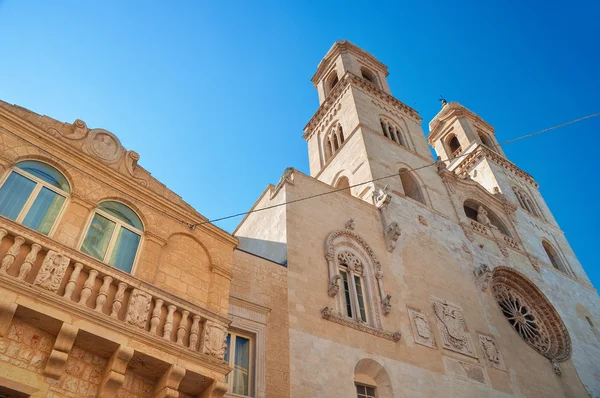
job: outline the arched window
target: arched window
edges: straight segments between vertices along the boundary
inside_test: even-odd
[[[338,76],[336,71],[332,72],[327,81],[327,93],[331,92],[332,89],[336,86],[339,81]]]
[[[361,67],[361,74],[364,79],[372,83],[376,86],[377,86],[377,80],[375,74],[371,71],[365,67]]]
[[[425,202],[418,183],[415,177],[405,168],[399,170],[399,174],[401,182],[404,192],[405,196],[409,197],[424,204]]]
[[[462,151],[462,149],[457,137],[453,134],[448,140],[448,146],[450,150],[450,154],[451,158],[454,158],[460,155]]]
[[[362,260],[354,253],[350,251],[343,251],[337,254],[337,263],[342,284],[345,314],[347,317],[364,322],[368,322],[365,295],[363,273],[364,266]]]
[[[35,230],[43,234],[48,235],[62,210],[71,191],[68,181],[60,172],[47,164],[32,160],[28,160],[17,163],[4,180],[0,189],[0,214],[25,226]]]
[[[387,120],[382,118],[380,122],[382,129],[383,135],[388,138],[397,143],[407,148],[408,148],[402,129],[393,123]]]
[[[325,138],[323,143],[325,155],[325,161],[328,161],[339,149],[344,142],[345,138],[343,132],[342,126],[338,123],[333,126],[329,131]]]
[[[356,398],[393,398],[394,396],[392,389],[391,379],[384,367],[374,360],[367,358],[363,358],[356,364],[355,368],[354,381],[356,389]]]
[[[486,134],[479,131],[478,134],[481,141],[485,146],[492,150],[497,152],[497,150],[496,146],[490,138]]]
[[[522,209],[526,211],[535,216],[540,217],[540,213],[537,208],[533,201],[521,188],[514,186],[513,191]]]
[[[126,272],[131,272],[138,250],[143,232],[143,226],[140,219],[133,210],[121,203],[109,201],[98,204],[81,247],[82,252]]]
[[[349,180],[347,177],[343,176],[338,179],[338,180],[336,184],[336,189],[340,190],[345,193],[350,194],[351,192],[350,187]]]
[[[549,260],[553,267],[559,270],[564,273],[567,273],[567,270],[556,250],[554,248],[547,240],[542,240],[542,245],[544,249]]]
[[[495,227],[503,234],[511,238],[510,232],[497,216],[486,207],[472,200],[466,200],[463,207],[466,216],[470,219],[478,222],[485,225],[491,225]]]

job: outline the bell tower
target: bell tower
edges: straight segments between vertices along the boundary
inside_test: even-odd
[[[372,55],[347,41],[337,41],[320,62],[312,80],[319,96],[320,107],[306,126],[304,136],[308,145],[311,176],[338,188],[349,186],[352,195],[368,201],[372,201],[372,194],[375,189],[388,185],[399,194],[406,194],[399,177],[353,187],[357,184],[386,176],[398,174],[399,170],[415,168],[434,161],[421,128],[421,119],[416,111],[392,96],[387,80],[387,67]],[[425,203],[428,196],[421,192]],[[415,180],[419,180],[420,176],[414,175]]]

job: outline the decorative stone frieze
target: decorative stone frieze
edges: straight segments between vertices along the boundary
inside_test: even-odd
[[[401,333],[399,332],[391,333],[393,332],[387,332],[380,329],[371,327],[364,323],[341,316],[334,313],[333,309],[326,307],[321,310],[322,319],[323,318],[339,324],[345,326],[386,339],[397,342],[401,339]]]
[[[479,333],[479,341],[481,345],[484,356],[488,366],[501,370],[506,370],[502,356],[497,345],[495,341],[491,336]]]
[[[125,320],[128,323],[143,329],[146,325],[152,297],[147,293],[135,288],[134,288],[131,293]]]
[[[218,359],[223,359],[226,351],[226,345],[227,329],[211,321],[206,321],[203,327],[200,345],[200,352],[214,357]]]
[[[52,292],[57,292],[70,262],[69,258],[63,255],[53,251],[48,251],[45,257],[40,270],[37,275],[33,284],[41,287]]]
[[[423,345],[432,348],[436,348],[435,339],[430,323],[426,314],[418,310],[412,308],[408,308],[408,311],[412,330],[415,343]]]
[[[468,356],[477,357],[472,343],[470,334],[461,309],[456,306],[436,299],[432,299],[433,308],[436,316],[436,319],[442,340],[442,346],[446,349],[454,351]]]

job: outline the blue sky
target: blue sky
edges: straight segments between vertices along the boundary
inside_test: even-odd
[[[318,63],[335,40],[348,39],[375,55],[390,68],[389,82],[394,96],[420,112],[425,125],[438,112],[440,94],[473,110],[494,126],[500,142],[599,111],[600,71],[600,2],[517,2],[451,2],[297,2],[103,1],[46,1],[0,0],[0,99],[64,121],[84,120],[88,126],[105,128],[117,134],[124,146],[141,154],[140,164],[210,219],[247,210],[268,183],[276,183],[284,169],[290,165],[308,174],[307,153],[301,130],[319,106],[310,78]],[[594,284],[600,287],[600,272],[597,250],[599,231],[597,141],[600,117],[504,147],[508,158],[536,178],[549,205]],[[230,232],[238,224],[238,219],[217,224]]]

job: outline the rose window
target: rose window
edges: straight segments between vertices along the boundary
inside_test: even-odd
[[[561,361],[569,358],[571,350],[569,335],[559,315],[539,289],[523,276],[507,267],[497,267],[494,271],[492,281],[492,292],[504,316],[515,331],[531,346],[542,355],[550,359]]]

